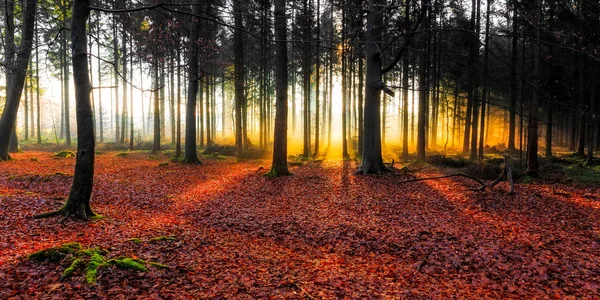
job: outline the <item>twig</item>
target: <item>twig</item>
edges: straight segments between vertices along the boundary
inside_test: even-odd
[[[293,285],[299,289],[302,293],[306,295],[307,298],[312,299],[316,299],[315,297],[311,295],[297,283],[293,283]]]

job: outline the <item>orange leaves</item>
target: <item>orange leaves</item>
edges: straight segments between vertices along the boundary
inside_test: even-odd
[[[67,194],[70,182],[58,176],[30,184],[29,180],[8,180],[12,175],[71,173],[75,161],[50,159],[46,153],[15,154],[16,161],[0,163],[0,229],[4,238],[0,243],[0,299],[18,295],[27,298],[38,298],[42,295],[59,298],[90,293],[100,298],[114,298],[125,294],[151,298],[194,298],[211,296],[225,298],[443,298],[592,298],[598,295],[600,262],[599,243],[600,213],[598,202],[585,195],[598,194],[598,189],[578,190],[568,186],[521,185],[516,196],[508,196],[499,188],[483,193],[468,192],[469,183],[457,178],[397,185],[409,175],[352,176],[354,166],[347,162],[311,163],[291,169],[294,177],[268,178],[255,171],[264,163],[207,160],[200,166],[172,163],[158,168],[169,156],[132,153],[125,157],[115,157],[111,153],[98,156],[92,207],[106,218],[92,222],[57,224],[54,219],[32,220],[26,216],[57,207]],[[93,289],[81,284],[81,279],[74,278],[57,285],[57,265],[35,265],[23,258],[33,251],[73,241],[81,242],[86,247],[102,246],[112,252],[162,262],[172,268],[137,274],[115,269],[103,271]],[[424,177],[440,175],[430,169]],[[152,239],[163,236],[174,239]],[[571,195],[566,197],[553,191]]]

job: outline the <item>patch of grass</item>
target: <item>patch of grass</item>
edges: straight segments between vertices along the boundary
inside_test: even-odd
[[[67,158],[76,157],[76,153],[74,151],[68,150],[63,150],[61,151],[56,153],[52,155],[53,157],[62,158]]]
[[[127,157],[129,154],[129,152],[120,152],[115,155],[117,157]]]
[[[29,161],[38,162],[39,160],[40,159],[33,157],[29,159],[31,160]]]
[[[163,162],[158,164],[159,167],[168,166],[169,163],[167,162]]]
[[[143,241],[139,238],[131,238],[127,240],[127,241],[135,243],[140,243]]]

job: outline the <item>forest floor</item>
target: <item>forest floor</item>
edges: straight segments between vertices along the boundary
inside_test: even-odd
[[[585,187],[570,183],[518,183],[515,195],[508,195],[506,182],[483,192],[470,191],[475,184],[467,179],[454,178],[398,184],[407,179],[440,175],[444,171],[433,166],[414,173],[398,172],[375,176],[352,176],[356,163],[339,161],[310,162],[291,168],[293,177],[267,178],[268,160],[236,161],[232,158],[204,157],[202,165],[185,165],[173,162],[164,154],[106,152],[97,156],[92,208],[104,217],[86,222],[67,221],[59,223],[59,218],[31,219],[33,215],[59,208],[68,194],[76,158],[57,158],[46,152],[29,152],[14,155],[15,160],[0,163],[0,292],[0,298],[149,298],[227,298],[236,299],[269,298],[316,299],[349,298],[471,298],[598,298],[600,294],[600,186],[593,185]],[[58,262],[38,262],[27,259],[32,252],[76,241],[86,248],[98,247],[106,250],[106,258],[129,257],[165,264],[167,269],[150,266],[146,272],[119,268],[110,264],[99,269],[96,283],[88,285],[81,269],[61,281],[61,276],[69,264],[67,257]]]

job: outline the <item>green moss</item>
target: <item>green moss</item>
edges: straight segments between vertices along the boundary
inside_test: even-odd
[[[53,155],[53,157],[57,157],[66,158],[76,157],[76,153],[72,151],[68,150],[63,150]]]
[[[160,167],[164,166],[168,166],[169,163],[167,162],[162,162],[161,164],[160,162],[158,166]]]
[[[81,245],[77,243],[65,243],[59,247],[51,248],[39,251],[30,255],[30,259],[41,261],[49,260],[52,261],[59,261],[66,257],[71,259],[68,267],[63,271],[62,278],[67,278],[73,276],[77,270],[83,269],[85,279],[88,284],[94,284],[97,280],[99,269],[109,265],[113,265],[122,269],[130,269],[144,272],[148,271],[147,265],[160,269],[169,269],[170,267],[160,263],[154,262],[148,262],[141,259],[126,257],[122,257],[115,259],[107,260],[105,256],[109,251],[98,247],[92,248],[82,249]],[[168,237],[159,237],[168,240],[175,239]],[[131,241],[141,242],[140,239],[135,238]]]
[[[40,160],[37,158],[30,158],[30,161],[37,162]]]
[[[108,251],[104,249],[99,248],[95,247],[97,248],[93,248],[83,249],[76,252],[76,255],[79,257],[83,255],[90,257],[91,257],[94,255],[104,255],[108,254]]]
[[[121,157],[125,157],[129,155],[129,153],[127,152],[120,152],[118,153],[114,156]]]
[[[84,260],[80,259],[81,258],[76,258],[67,269],[64,270],[62,277],[67,278],[71,276],[77,268],[79,268],[83,263],[84,265]]]
[[[83,247],[78,243],[64,243],[60,247],[56,247],[40,250],[29,255],[28,259],[42,262],[43,261],[57,262],[60,261],[69,254],[77,252]]]
[[[96,282],[98,269],[106,264],[106,262],[103,256],[97,253],[95,253],[91,256],[90,260],[87,265],[85,272],[85,277],[86,281],[88,284],[92,284]]]
[[[177,239],[175,237],[161,236],[160,237],[156,237],[151,239],[150,241],[172,241]]]
[[[137,238],[131,238],[126,241],[128,241],[136,243],[141,243],[142,241],[141,239]]]
[[[126,257],[125,258],[121,258],[112,260],[109,262],[120,268],[125,269],[132,269],[144,272],[148,270],[145,266],[145,261],[139,259],[135,259]]]

